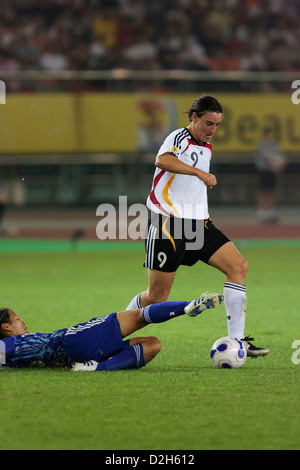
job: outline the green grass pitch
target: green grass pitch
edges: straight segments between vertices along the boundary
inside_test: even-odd
[[[67,369],[0,370],[1,416],[0,449],[28,449],[181,450],[224,449],[299,449],[300,407],[299,400],[300,378],[300,364],[292,363],[292,356],[300,358],[292,347],[293,342],[300,339],[299,297],[300,251],[299,245],[287,246],[274,243],[271,247],[266,243],[264,247],[247,244],[239,249],[249,262],[247,289],[248,305],[246,333],[255,336],[256,344],[270,348],[270,355],[264,358],[248,359],[243,368],[238,370],[218,370],[213,368],[209,356],[210,347],[216,339],[227,334],[225,307],[209,311],[196,318],[180,317],[160,325],[149,325],[143,331],[144,335],[156,335],[162,340],[162,351],[147,367],[137,370],[97,373],[73,373]],[[49,332],[118,310],[124,310],[132,297],[146,287],[147,273],[143,267],[144,253],[142,244],[109,245],[95,251],[82,244],[73,252],[67,244],[39,246],[36,242],[27,244],[28,252],[16,244],[13,248],[4,246],[1,241],[0,252],[1,306],[13,308],[27,323],[29,331]],[[223,291],[224,276],[212,268],[199,264],[191,268],[180,268],[169,300],[188,300],[198,296],[204,291]]]

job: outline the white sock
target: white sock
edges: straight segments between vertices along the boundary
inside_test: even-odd
[[[227,313],[228,336],[240,339],[244,338],[244,333],[246,312],[247,306],[246,287],[235,283],[225,282],[224,287],[224,301]]]
[[[133,298],[127,307],[126,310],[135,310],[141,308],[142,308],[141,299],[141,297],[142,293],[139,293]]]

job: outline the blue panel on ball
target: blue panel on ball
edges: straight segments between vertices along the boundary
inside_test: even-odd
[[[221,367],[221,368],[230,369],[233,367],[228,363],[223,363]]]
[[[214,349],[210,351],[210,358],[212,359],[217,351],[218,350]]]

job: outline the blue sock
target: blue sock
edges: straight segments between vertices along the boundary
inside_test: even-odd
[[[98,364],[96,371],[104,371],[123,370],[127,369],[140,368],[145,366],[142,344],[138,344],[134,346],[130,346],[128,341],[126,347],[121,351],[116,354],[110,358]]]
[[[167,301],[162,303],[154,304],[150,305],[143,308],[143,314],[144,320],[148,323],[161,323],[166,321],[174,317],[182,315],[185,313],[184,310],[185,306],[189,304],[189,302],[183,301]]]

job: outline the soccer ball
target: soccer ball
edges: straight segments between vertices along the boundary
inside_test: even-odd
[[[230,369],[235,368],[241,368],[244,364],[246,362],[247,354],[246,348],[243,342],[231,337],[227,336],[219,339],[212,345],[210,353],[210,357],[212,362],[216,368],[226,368]]]

